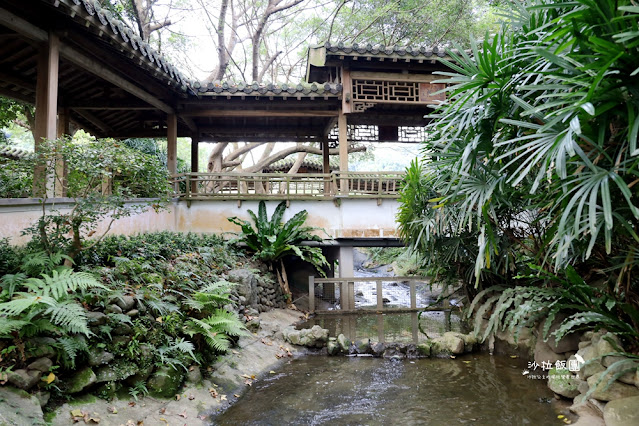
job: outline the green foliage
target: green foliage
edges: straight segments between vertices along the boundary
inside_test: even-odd
[[[207,345],[213,350],[222,353],[227,351],[230,346],[231,338],[249,334],[245,327],[238,319],[237,314],[220,309],[216,309],[212,315],[203,319],[190,318],[187,324],[187,333],[192,337],[198,335],[202,337]]]
[[[242,232],[236,241],[246,244],[249,251],[254,253],[255,257],[260,260],[271,263],[280,260],[289,255],[294,255],[313,265],[319,273],[326,276],[321,267],[329,265],[319,248],[300,245],[301,242],[312,241],[322,242],[322,238],[314,234],[319,228],[304,226],[308,213],[304,210],[297,213],[284,224],[282,219],[286,208],[286,202],[282,202],[276,207],[270,220],[268,218],[265,202],[260,200],[257,217],[252,210],[247,210],[254,224],[236,217],[228,217],[229,221],[241,227]]]
[[[23,232],[33,236],[32,244],[49,253],[60,251],[65,252],[72,259],[104,237],[109,230],[112,222],[152,207],[157,210],[168,200],[168,173],[155,158],[127,148],[116,141],[108,140],[89,141],[79,144],[62,138],[43,145],[37,161],[43,164],[51,164],[52,160],[61,156],[68,166],[68,196],[73,197],[75,202],[74,208],[67,212],[54,210],[44,213],[36,223]],[[106,231],[94,237],[89,243],[88,238],[96,234],[98,224],[106,220]],[[108,179],[112,185],[111,189],[105,192],[103,184]],[[131,200],[140,197],[156,197],[151,200]]]
[[[31,196],[33,185],[33,171],[34,163],[33,159],[26,158],[16,159],[12,159],[0,157],[0,198],[25,198]]]
[[[490,312],[490,317],[484,332],[480,337],[482,341],[492,334],[507,329],[517,337],[522,329],[532,327],[536,322],[544,320],[542,337],[546,340],[552,323],[560,312],[570,314],[552,334],[558,342],[566,334],[579,330],[603,328],[625,339],[633,346],[639,345],[639,309],[629,303],[624,302],[607,293],[587,284],[570,265],[566,270],[564,278],[560,278],[542,270],[536,275],[521,278],[540,280],[539,287],[530,286],[505,288],[499,286],[491,287],[479,293],[470,306],[467,315],[475,315],[475,333],[479,334],[484,316]]]
[[[546,317],[545,333],[560,310],[570,315],[555,333],[558,338],[574,329],[606,327],[637,346],[639,325],[637,264],[639,211],[635,203],[639,164],[637,141],[639,130],[639,84],[636,58],[639,54],[639,10],[628,1],[592,0],[558,3],[547,0],[533,0],[526,3],[512,3],[504,13],[509,20],[497,34],[471,44],[471,51],[449,51],[454,62],[445,62],[452,72],[445,72],[448,100],[436,110],[423,151],[423,160],[409,169],[398,217],[401,235],[451,279],[463,278],[469,295],[479,292],[474,303],[484,302],[475,313],[478,320],[490,312],[488,327],[483,337],[501,328],[520,329]],[[601,286],[594,285],[602,274],[608,278]]]
[[[347,43],[380,43],[384,45],[435,45],[446,42],[456,41],[467,42],[469,36],[483,34],[492,22],[492,16],[489,12],[488,1],[449,0],[434,2],[425,2],[417,0],[407,0],[395,2],[380,0],[357,0],[349,2],[344,2],[330,28],[333,34],[328,34],[332,43],[342,42]],[[325,31],[330,29],[324,25]]]

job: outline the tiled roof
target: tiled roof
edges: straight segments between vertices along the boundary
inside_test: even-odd
[[[12,159],[16,160],[21,159],[33,159],[34,155],[32,152],[13,146],[2,146],[0,149],[0,157]]]
[[[293,166],[297,159],[297,154],[292,154],[283,159],[282,159],[271,164],[264,168],[264,172],[273,171],[288,170]],[[307,154],[301,166],[303,168],[314,169],[321,172],[323,168],[323,160],[321,156],[314,154]],[[334,157],[330,157],[329,162],[330,166],[330,170],[335,170],[339,169],[339,160]]]
[[[116,18],[109,10],[102,8],[97,0],[47,0],[52,5],[74,17],[79,14],[84,18],[86,26],[96,30],[101,37],[108,37],[119,46],[122,46],[138,59],[142,65],[151,68],[164,74],[166,78],[173,81],[179,90],[186,91],[192,82],[180,73],[176,67],[171,64],[157,52],[147,43],[142,40],[135,32],[124,23]]]
[[[305,82],[297,84],[272,84],[258,83],[254,82],[249,84],[243,83],[227,82],[214,81],[216,82],[204,83],[195,82],[193,86],[196,91],[201,93],[205,93],[213,96],[218,95],[237,95],[235,96],[250,95],[284,96],[291,95],[314,96],[318,95],[325,96],[336,96],[341,93],[342,88],[342,84],[320,83],[307,83]]]
[[[361,44],[355,43],[351,45],[347,45],[340,43],[333,45],[327,42],[325,45],[316,47],[324,47],[327,52],[341,54],[352,55],[401,57],[419,59],[433,59],[433,57],[442,57],[446,56],[446,51],[445,47],[439,46],[388,46],[368,44]]]

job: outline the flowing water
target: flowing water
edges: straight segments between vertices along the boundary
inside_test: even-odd
[[[213,420],[213,424],[226,425],[315,425],[329,424],[350,425],[410,425],[414,424],[443,425],[469,424],[476,425],[558,425],[557,415],[549,402],[553,395],[543,380],[528,379],[521,374],[527,364],[523,360],[485,354],[479,354],[447,359],[393,360],[374,358],[310,356],[292,360],[276,373],[256,382],[233,406]]]

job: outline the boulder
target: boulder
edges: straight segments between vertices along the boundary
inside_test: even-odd
[[[451,332],[447,332],[440,338],[443,345],[447,348],[449,352],[456,355],[464,353],[465,349],[465,343],[463,339],[459,333]]]
[[[136,301],[134,297],[132,296],[122,296],[117,298],[116,299],[110,303],[114,303],[121,308],[123,312],[131,310],[135,305]]]
[[[110,313],[117,314],[122,314],[123,312],[121,308],[117,305],[116,304],[112,304],[108,306],[107,306],[104,312],[108,314]]]
[[[28,365],[27,368],[29,370],[37,370],[44,373],[44,372],[48,372],[53,365],[53,363],[50,358],[42,357],[37,359]]]
[[[147,386],[150,394],[157,397],[170,398],[174,397],[178,391],[182,383],[184,376],[184,371],[166,365],[158,368],[148,381]]]
[[[421,343],[417,345],[417,352],[420,357],[430,357],[431,353],[431,344],[427,342],[423,343]]]
[[[140,382],[145,382],[149,377],[153,371],[153,365],[150,365],[146,367],[140,367],[135,374],[125,379],[125,383],[130,386],[134,386]]]
[[[8,371],[7,374],[8,378],[8,382],[21,389],[26,390],[30,389],[34,386],[39,382],[42,375],[42,371],[35,370],[19,369],[14,371]]]
[[[548,387],[557,394],[569,398],[573,398],[580,394],[578,387],[579,383],[577,377],[564,369],[560,370],[553,368],[548,373]]]
[[[337,338],[337,341],[339,345],[342,352],[348,352],[351,342],[347,339],[346,338],[344,334],[340,334]]]
[[[568,315],[559,313],[555,318],[552,323],[546,336],[547,338],[546,342],[552,351],[556,353],[562,353],[570,351],[577,351],[579,348],[579,344],[581,337],[579,333],[575,332],[564,335],[558,342],[553,334],[562,324]],[[543,328],[545,324],[544,320],[539,325],[539,336],[543,336]]]
[[[34,348],[30,353],[36,357],[46,357],[50,358],[56,356],[56,351],[53,345],[56,345],[56,340],[52,338],[48,337],[37,337],[29,340],[29,346],[33,346]]]
[[[29,395],[27,392],[6,385],[0,387],[0,425],[45,425],[43,414],[39,400],[34,396]]]
[[[635,425],[639,424],[639,396],[634,396],[614,400],[605,405],[603,415],[606,426],[622,426]]]
[[[332,356],[336,355],[340,353],[340,347],[338,343],[336,338],[329,338],[329,340],[327,344],[327,349],[328,355]]]
[[[107,364],[115,358],[113,354],[102,349],[91,347],[88,352],[88,362],[89,366],[97,366]]]
[[[591,345],[580,349],[577,353],[584,361],[585,363],[581,365],[578,375],[579,379],[585,380],[593,375],[601,372],[605,370],[605,369],[597,358],[597,351],[595,346]],[[574,359],[577,360],[576,355]]]
[[[97,379],[95,373],[89,366],[77,372],[68,382],[68,387],[67,391],[70,393],[78,393],[96,383]]]
[[[608,401],[635,396],[639,396],[639,389],[635,386],[625,384],[615,381],[609,385],[608,384],[610,378],[607,376],[603,377],[603,380],[600,380],[605,373],[601,372],[592,376],[587,379],[590,389],[595,388],[591,395],[593,398],[604,401]]]
[[[88,325],[91,326],[97,326],[106,324],[108,317],[107,315],[101,312],[88,312],[86,313]]]
[[[255,273],[248,269],[235,269],[228,272],[228,280],[238,284],[235,288],[237,294],[245,299],[244,305],[256,308],[259,302],[258,293],[258,278]],[[265,304],[267,301],[264,297],[261,303]]]
[[[371,352],[371,346],[370,339],[360,339],[354,343],[355,346],[355,350],[357,354],[367,354]]]
[[[130,324],[122,322],[120,322],[112,331],[113,335],[116,336],[128,336],[132,334],[133,330]]]
[[[534,359],[540,366],[543,363],[549,363],[554,366],[557,361],[566,359],[563,354],[558,354],[552,350],[550,346],[540,338],[536,343],[534,353]]]
[[[371,351],[374,356],[378,357],[382,357],[384,352],[386,348],[386,345],[382,342],[376,342],[371,344]]]
[[[101,383],[115,381],[120,381],[136,374],[139,369],[135,364],[124,360],[120,360],[112,364],[104,366],[100,368],[96,371],[96,382]]]

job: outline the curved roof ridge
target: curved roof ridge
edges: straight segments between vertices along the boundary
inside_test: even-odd
[[[59,5],[64,5],[70,11],[64,11],[72,16],[81,12],[86,22],[93,24],[98,31],[106,35],[121,46],[125,46],[129,52],[138,58],[143,63],[160,71],[170,80],[175,81],[175,87],[183,92],[192,89],[193,81],[185,76],[173,65],[150,45],[142,40],[127,24],[115,17],[111,11],[101,6],[99,0],[59,0],[55,1],[49,0],[52,6],[62,10]]]

